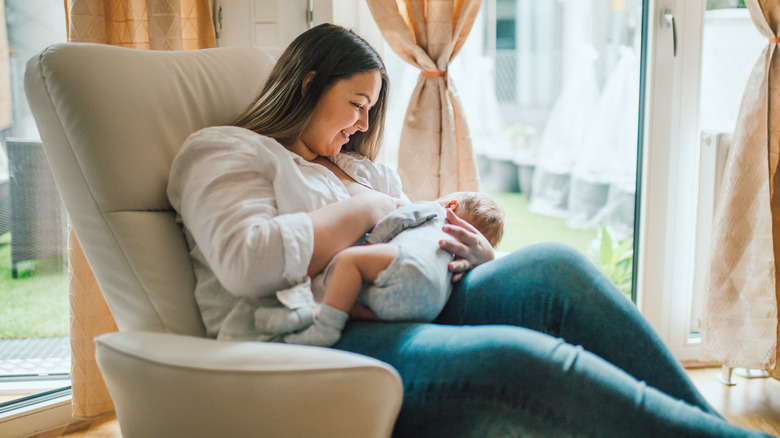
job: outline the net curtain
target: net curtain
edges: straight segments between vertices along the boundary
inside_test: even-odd
[[[11,126],[12,118],[12,101],[10,80],[9,47],[7,35],[4,2],[0,2],[0,131]],[[0,149],[0,167],[4,167],[6,163],[5,158],[5,153]]]
[[[405,191],[412,201],[431,200],[452,192],[478,190],[479,182],[471,141],[462,106],[452,80],[447,74],[448,65],[461,49],[471,29],[481,4],[481,0],[366,0],[371,12],[385,40],[400,57],[422,71],[409,102],[401,135],[398,159],[398,169]]]
[[[777,168],[780,155],[780,58],[777,53],[780,27],[780,0],[745,0],[752,20],[768,43],[756,63],[747,84],[739,112],[715,213],[707,292],[703,319],[701,360],[716,361],[728,366],[767,370],[774,377],[779,379],[777,342],[778,336],[778,257],[780,253],[780,195]]]
[[[209,0],[65,0],[65,7],[68,12],[68,38],[70,42],[83,42],[107,44],[139,49],[166,50],[186,50],[216,47],[216,43]],[[69,230],[69,246],[71,326],[71,377],[73,396],[73,417],[92,417],[113,411],[114,407],[96,363],[94,338],[102,334],[118,330],[74,233]]]

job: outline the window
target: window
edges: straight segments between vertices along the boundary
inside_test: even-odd
[[[695,3],[671,2],[666,12],[674,15],[678,33],[677,56],[673,56],[670,29],[657,35],[659,53],[655,57],[658,81],[655,85],[655,112],[663,126],[655,132],[664,132],[656,141],[668,143],[666,155],[657,154],[657,162],[666,164],[666,170],[660,165],[651,171],[658,178],[666,178],[669,185],[665,188],[657,184],[658,194],[668,191],[668,201],[657,199],[653,206],[666,216],[669,224],[654,223],[647,232],[666,236],[668,244],[663,253],[655,243],[649,243],[648,251],[663,259],[658,264],[659,275],[648,279],[646,288],[664,291],[655,297],[648,294],[646,304],[652,320],[677,357],[686,360],[696,360],[699,353],[699,327],[703,306],[714,201],[714,184],[721,171],[728,136],[733,129],[742,94],[749,73],[766,43],[755,28],[742,1],[736,0],[710,0]]]
[[[7,31],[10,53],[9,63],[11,90],[12,125],[0,132],[0,277],[0,410],[0,414],[15,407],[14,400],[35,401],[34,396],[42,394],[55,398],[63,396],[58,390],[69,387],[70,345],[67,336],[69,327],[66,228],[65,214],[41,147],[38,133],[23,92],[23,78],[26,61],[36,53],[53,43],[66,41],[65,10],[60,0],[5,0],[5,23],[0,23]]]
[[[635,303],[679,359],[689,360],[698,358],[697,330],[702,308],[712,210],[712,180],[717,173],[716,156],[708,155],[702,139],[706,132],[731,132],[748,73],[766,42],[756,31],[741,0],[718,0],[649,2],[636,0],[602,2],[575,0],[487,0],[465,45],[450,67],[451,75],[465,108],[485,190],[496,196],[510,213],[506,240],[500,249],[510,250],[541,240],[561,240],[592,256],[627,291],[632,283]],[[386,48],[384,54],[393,81],[386,147],[397,146],[406,105],[418,74]],[[621,131],[637,128],[633,142],[619,142],[636,148],[630,154],[627,147],[603,160],[594,145],[608,143]],[[567,138],[575,139],[551,157],[570,164],[555,170],[548,160],[546,175],[539,176],[539,164],[546,160],[545,147],[556,136],[560,145]],[[624,87],[636,87],[637,91],[614,93],[625,100],[607,101],[608,92],[620,76]],[[612,254],[599,254],[601,226],[608,231],[614,247]],[[635,69],[633,74],[615,75],[619,68]],[[555,132],[548,132],[557,118],[564,121]],[[578,166],[602,171],[577,174]],[[582,109],[597,107],[600,100],[606,111]],[[567,89],[573,75],[579,85]],[[603,178],[611,176],[604,195]],[[535,197],[546,202],[532,205]],[[635,125],[618,120],[637,120]]]
[[[465,110],[481,177],[481,189],[496,198],[507,213],[507,228],[500,250],[509,251],[540,241],[563,241],[591,256],[627,295],[632,296],[634,232],[640,116],[640,75],[643,26],[643,1],[635,0],[605,2],[592,0],[486,0],[463,48],[448,68]],[[383,53],[392,82],[385,147],[397,147],[406,107],[419,73],[386,47]]]

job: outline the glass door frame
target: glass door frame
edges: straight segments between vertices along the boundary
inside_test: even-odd
[[[679,360],[697,360],[700,345],[689,337],[695,263],[696,207],[698,200],[698,170],[699,154],[698,111],[700,88],[702,35],[706,0],[649,0],[647,27],[649,36],[648,45],[644,132],[641,176],[641,185],[637,279],[637,303],[641,311]]]

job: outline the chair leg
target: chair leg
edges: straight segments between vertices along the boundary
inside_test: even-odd
[[[18,277],[18,271],[16,262],[12,262],[12,277],[13,279],[17,279]]]
[[[723,365],[720,374],[718,374],[717,379],[723,384],[728,386],[732,386],[736,385],[736,381],[732,378],[732,374],[733,368]]]

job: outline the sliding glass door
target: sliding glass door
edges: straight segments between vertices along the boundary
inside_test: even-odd
[[[641,150],[640,132],[641,82],[643,39],[643,1],[550,0],[486,0],[465,45],[449,67],[450,77],[464,105],[478,162],[482,190],[496,198],[507,213],[506,234],[499,250],[509,251],[541,241],[562,241],[590,256],[628,297],[632,297],[638,157]],[[406,106],[419,72],[399,59],[388,46],[385,55],[392,81],[387,147],[397,147]]]
[[[66,216],[39,140],[37,129],[30,113],[23,90],[23,78],[26,61],[49,44],[66,41],[65,13],[62,2],[57,0],[5,0],[5,21],[0,24],[0,31],[7,32],[9,58],[0,67],[9,73],[6,84],[10,89],[10,94],[0,92],[3,108],[10,108],[11,123],[0,131],[0,267],[0,412],[13,408],[15,400],[24,399],[69,386],[70,361],[67,263]]]

